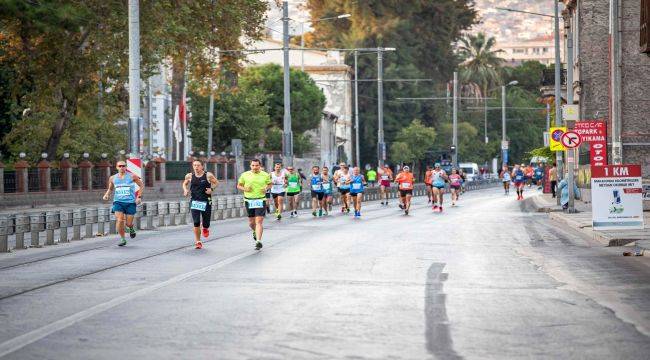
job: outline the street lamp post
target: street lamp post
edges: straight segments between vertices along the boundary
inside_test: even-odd
[[[289,52],[289,26],[288,1],[283,1],[283,66],[284,70],[283,79],[284,101],[283,134],[282,140],[283,158],[283,162],[285,166],[293,166],[293,148],[291,124],[290,99],[290,75]]]
[[[355,109],[355,144],[356,164],[357,168],[361,166],[360,157],[359,130],[359,120],[358,97],[358,50],[354,50],[354,71],[355,81],[354,85]]]
[[[301,28],[300,33],[301,31],[301,49],[304,49],[304,32],[305,33],[304,29],[304,25],[307,23],[313,23],[322,21],[339,19],[351,17],[351,14],[345,13],[347,14],[342,14],[337,16],[322,18],[314,20],[308,21],[303,21],[305,22],[300,21]],[[301,53],[301,70],[304,71],[304,50]]]
[[[506,146],[506,140],[507,142],[506,133],[506,86],[513,86],[518,84],[518,81],[514,80],[507,84],[502,86],[502,145],[502,165],[507,165],[509,161],[508,160],[509,146]]]

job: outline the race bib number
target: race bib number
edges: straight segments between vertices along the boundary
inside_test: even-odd
[[[192,200],[194,201],[191,201],[190,209],[195,210],[202,211],[202,212],[206,210],[207,204],[207,202],[202,201],[198,201]]]
[[[263,208],[264,206],[264,200],[262,199],[256,199],[254,200],[246,200],[248,204],[248,208],[251,209]]]
[[[389,180],[389,176],[387,175],[382,175],[381,178],[383,180]]]
[[[357,183],[353,183],[352,185],[352,189],[356,190],[360,190],[362,185],[363,184]]]
[[[120,187],[116,187],[115,191],[115,195],[118,197],[127,197],[131,195],[131,187],[129,186],[122,186]]]
[[[401,185],[401,188],[406,189],[404,188],[409,188],[411,187],[411,183],[407,182],[403,182],[399,185]]]
[[[517,175],[515,178],[516,181],[521,181],[523,180],[523,176],[521,175]]]
[[[280,193],[284,192],[284,185],[282,184],[274,184],[273,186],[272,184],[271,192],[274,193]]]
[[[319,184],[312,184],[312,190],[315,191],[320,191],[322,188],[323,187]]]
[[[298,183],[296,182],[290,182],[289,181],[288,186],[292,188],[298,187]]]
[[[322,186],[324,190],[330,190],[331,187],[329,183],[324,183]]]

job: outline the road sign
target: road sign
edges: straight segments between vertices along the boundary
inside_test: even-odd
[[[505,140],[501,142],[501,149],[504,150],[508,150],[509,148],[509,141]]]
[[[578,121],[580,116],[579,105],[562,105],[562,116],[563,120],[568,121]]]
[[[550,145],[550,132],[545,131],[543,134],[543,139],[544,147],[549,147]]]
[[[550,130],[550,150],[553,151],[564,151],[565,149],[561,142],[561,138],[563,134],[567,131],[567,127],[551,127]]]
[[[572,131],[568,131],[563,134],[561,138],[561,142],[564,147],[569,148],[574,148],[578,147],[582,143],[582,139],[578,133]]]
[[[643,204],[643,191],[640,165],[607,165],[605,166],[592,166],[591,190],[592,202],[592,214],[593,230],[644,229]]]
[[[127,168],[126,170],[130,173],[139,177],[140,178],[142,178],[142,160],[138,158],[128,158],[130,159],[126,159]],[[136,190],[136,194],[140,193],[139,192],[139,187],[136,183],[135,186]]]

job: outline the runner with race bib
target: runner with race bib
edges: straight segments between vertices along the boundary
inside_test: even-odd
[[[323,167],[322,173],[324,196],[321,207],[324,209],[324,213],[327,217],[332,208],[333,196],[333,181],[332,177],[329,173],[328,167]]]
[[[517,194],[517,200],[523,200],[523,194],[525,182],[525,175],[524,171],[521,167],[520,165],[515,165],[515,166],[512,172],[512,177],[515,187]]]
[[[441,169],[440,164],[436,163],[432,172],[431,179],[432,183],[433,199],[433,208],[432,208],[434,212],[443,212],[443,197],[445,185],[445,181],[447,180],[447,175],[445,171]]]
[[[214,188],[219,184],[216,178],[211,172],[205,172],[201,161],[197,160],[192,162],[193,172],[186,175],[182,185],[184,196],[190,195],[190,209],[193,221],[193,229],[196,249],[201,249],[203,245],[200,239],[201,231],[204,238],[208,239],[211,216],[212,195]]]
[[[367,185],[366,181],[364,176],[360,174],[360,170],[358,166],[353,168],[353,173],[350,178],[350,195],[352,199],[355,211],[353,216],[358,219],[361,215],[361,205],[363,198],[364,185]]]
[[[277,220],[281,220],[284,203],[284,198],[286,194],[287,173],[282,168],[282,164],[277,162],[274,166],[274,170],[271,174],[271,178],[272,184],[270,191],[273,201],[275,209],[275,215]]]
[[[459,198],[459,193],[460,193],[463,180],[462,176],[459,173],[457,168],[453,168],[449,176],[451,196],[452,200],[452,206],[455,206]]]
[[[325,195],[323,185],[323,179],[321,175],[319,166],[312,166],[312,173],[310,177],[311,196],[312,214],[314,217],[323,215],[323,206],[322,208],[323,200]]]
[[[262,249],[263,222],[266,210],[265,197],[265,191],[272,186],[271,179],[269,174],[261,170],[261,164],[258,158],[250,161],[251,170],[244,172],[240,177],[237,184],[237,189],[244,192],[244,200],[246,209],[248,214],[249,226],[251,228],[256,250]]]
[[[413,175],[410,171],[410,166],[404,166],[401,171],[396,177],[395,181],[398,185],[399,192],[402,199],[402,203],[404,208],[405,215],[408,215],[410,210],[411,201],[414,185],[415,180]]]

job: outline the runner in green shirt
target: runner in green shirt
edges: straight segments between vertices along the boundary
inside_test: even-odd
[[[288,171],[287,176],[287,195],[289,204],[290,214],[290,218],[298,215],[297,211],[299,199],[301,191],[301,184],[302,180],[299,174],[294,170],[293,166],[289,166],[285,169]]]
[[[366,176],[367,181],[371,187],[374,187],[376,183],[377,177],[377,172],[373,169],[371,167],[371,169],[367,171]]]
[[[270,188],[272,184],[271,179],[269,174],[261,170],[261,164],[259,160],[255,159],[250,162],[251,170],[243,173],[240,177],[237,184],[237,189],[244,192],[245,205],[248,213],[249,222],[249,226],[252,230],[252,236],[256,243],[255,248],[259,251],[262,247],[263,222],[266,211],[266,200],[265,196],[266,190]]]

